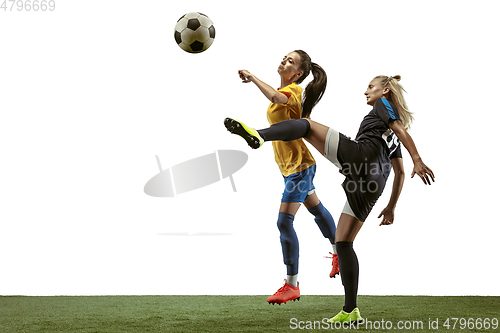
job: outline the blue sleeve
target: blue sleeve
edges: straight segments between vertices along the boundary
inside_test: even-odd
[[[391,122],[396,120],[400,120],[399,112],[398,111],[395,105],[391,102],[384,98],[381,98],[376,101],[374,106],[375,112],[376,115],[387,125]]]

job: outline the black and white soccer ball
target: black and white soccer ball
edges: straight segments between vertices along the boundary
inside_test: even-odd
[[[179,19],[175,27],[174,37],[179,47],[187,52],[194,53],[199,53],[208,49],[213,43],[215,36],[215,29],[212,22],[208,16],[198,12],[192,12],[186,14]]]

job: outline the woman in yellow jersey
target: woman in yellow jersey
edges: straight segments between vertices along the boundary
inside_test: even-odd
[[[335,223],[330,213],[322,204],[314,191],[313,179],[317,164],[302,139],[292,141],[273,141],[273,148],[276,161],[285,181],[285,186],[279,211],[278,222],[284,262],[287,268],[287,278],[285,284],[273,295],[266,300],[271,304],[282,303],[301,298],[297,280],[299,251],[298,239],[293,226],[294,217],[302,203],[315,217],[315,221],[325,237],[329,239],[333,249],[332,271],[329,277],[333,277],[339,272],[335,244]],[[278,68],[278,72],[281,78],[281,84],[279,88],[275,89],[263,82],[246,70],[240,70],[239,75],[244,83],[253,82],[271,102],[267,112],[268,121],[271,125],[288,119],[298,119],[309,116],[313,107],[317,104],[322,97],[326,88],[327,78],[325,71],[318,65],[312,62],[308,54],[300,49],[285,55]],[[303,89],[298,85],[308,76],[309,72],[313,73],[313,79],[307,86],[304,93],[304,103],[302,99]],[[235,133],[239,130],[237,124],[226,123],[226,127]],[[254,142],[249,144],[260,146],[263,142]]]

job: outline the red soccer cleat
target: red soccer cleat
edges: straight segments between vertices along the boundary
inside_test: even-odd
[[[339,274],[338,255],[331,252],[328,252],[332,255],[331,257],[325,256],[325,258],[329,258],[332,259],[332,269],[329,276],[334,279],[335,275]]]
[[[297,287],[294,287],[289,284],[288,284],[285,279],[285,284],[280,288],[278,290],[274,295],[270,296],[267,300],[268,303],[272,304],[276,304],[280,305],[281,303],[285,303],[292,300],[294,301],[296,300],[300,300],[300,294],[299,285],[297,282]]]

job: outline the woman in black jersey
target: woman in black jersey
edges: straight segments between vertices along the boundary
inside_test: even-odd
[[[359,264],[352,245],[356,236],[384,188],[391,169],[394,169],[395,174],[391,197],[387,205],[378,216],[383,218],[380,226],[393,224],[395,207],[403,186],[404,174],[400,142],[407,149],[414,163],[412,179],[416,173],[427,186],[434,180],[434,173],[423,162],[410,135],[407,131],[413,119],[402,94],[404,90],[399,83],[400,77],[377,76],[369,84],[365,94],[367,101],[374,108],[363,119],[355,141],[331,128],[305,118],[282,121],[262,130],[256,130],[230,118],[226,118],[225,125],[228,130],[243,137],[251,147],[259,147],[254,142],[271,141],[292,141],[303,137],[328,159],[339,168],[345,179],[342,185],[347,196],[347,200],[338,222],[336,233],[336,245],[340,269],[340,273],[345,292],[345,303],[343,309],[328,322],[350,322],[362,319],[356,303],[359,272]]]

